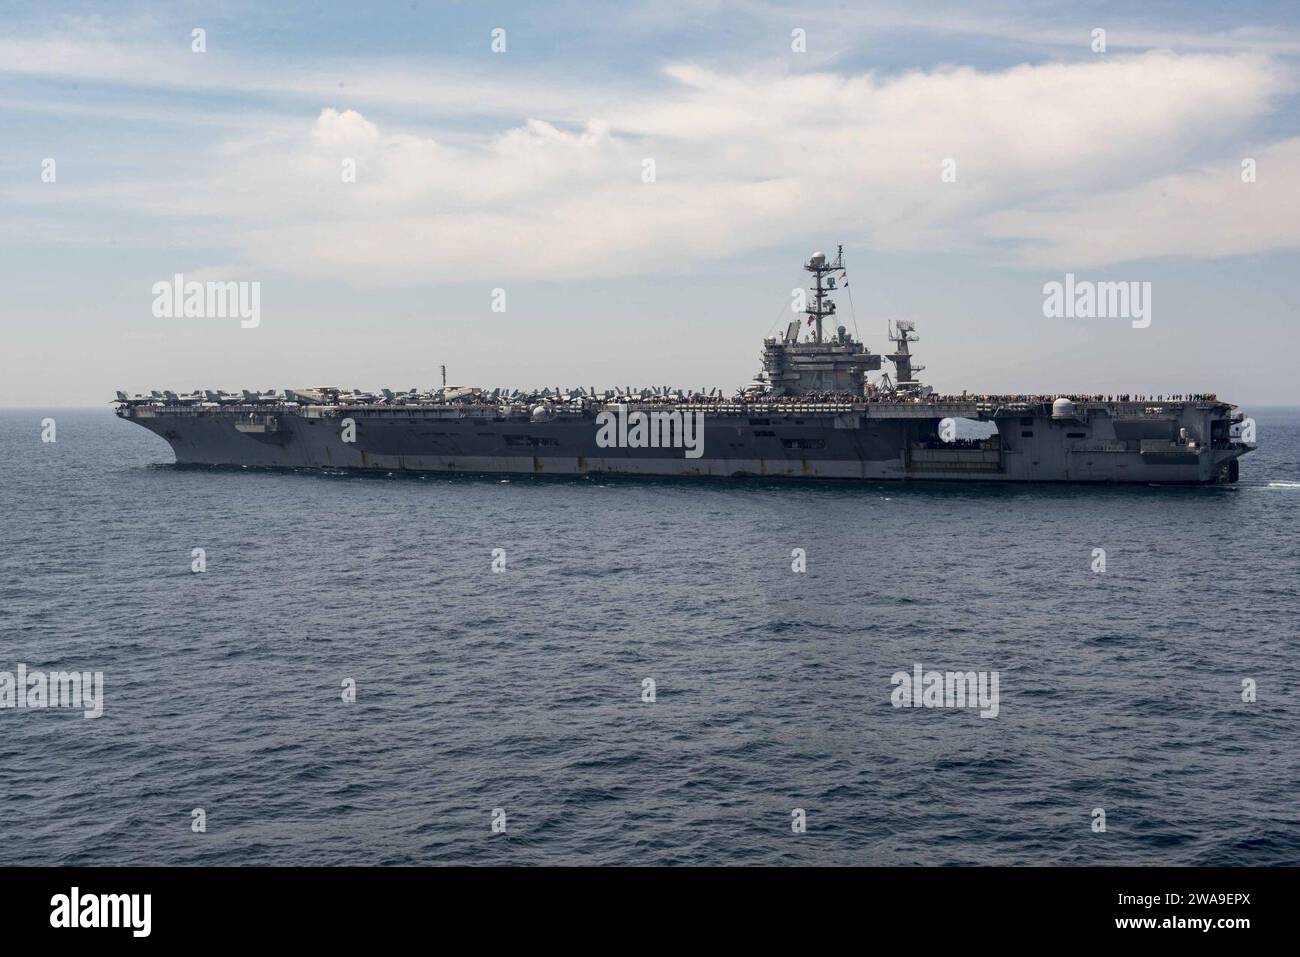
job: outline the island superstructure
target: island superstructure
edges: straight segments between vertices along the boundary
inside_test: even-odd
[[[918,341],[914,322],[890,322],[891,353],[875,354],[838,324],[829,332],[824,324],[836,316],[834,295],[847,276],[841,247],[834,260],[817,252],[803,266],[813,277],[804,318],[763,341],[762,367],[752,384],[729,395],[720,390],[553,388],[516,390],[447,386],[426,390],[368,392],[328,387],[232,392],[221,391],[117,393],[116,414],[155,432],[171,445],[178,465],[548,475],[631,475],[864,480],[1212,484],[1238,481],[1238,459],[1253,448],[1239,409],[1207,392],[1176,396],[939,394],[921,382],[910,344]],[[962,419],[985,424],[986,438],[960,438]]]

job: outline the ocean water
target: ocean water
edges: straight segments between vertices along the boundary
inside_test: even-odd
[[[174,468],[163,440],[102,410],[0,411],[0,669],[103,671],[103,716],[62,709],[0,709],[0,864],[1300,864],[1300,409],[1254,410],[1261,448],[1243,460],[1240,485],[1217,488],[994,487],[383,477]],[[891,674],[923,668],[999,672],[998,716],[971,709],[894,708]],[[40,442],[40,419],[56,418],[57,442]],[[193,548],[206,550],[206,572],[191,572]],[[807,572],[791,572],[794,548],[806,550]],[[792,831],[793,809],[805,810],[807,833]],[[1106,549],[1106,572],[1093,572],[1093,549]],[[1256,681],[1257,701],[1242,701],[1243,679]],[[493,549],[504,549],[505,571],[492,572]],[[1106,832],[1093,831],[1094,808],[1105,810]],[[206,832],[193,831],[193,809],[204,809]]]

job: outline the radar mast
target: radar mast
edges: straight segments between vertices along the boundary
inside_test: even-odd
[[[895,388],[900,392],[917,393],[922,391],[922,384],[915,378],[915,374],[925,369],[924,365],[913,365],[909,343],[919,341],[919,337],[915,332],[915,323],[910,320],[897,320],[888,326],[888,338],[895,343],[896,348],[894,352],[886,356],[895,366],[896,374]]]
[[[815,343],[823,343],[823,319],[834,315],[836,311],[836,303],[829,298],[829,294],[836,289],[836,279],[830,273],[844,270],[842,259],[842,243],[837,247],[837,255],[834,262],[829,261],[824,253],[816,251],[804,265],[805,270],[813,274],[815,278],[815,285],[809,289],[813,294],[813,299],[807,311],[808,318],[815,323]]]
[[[832,293],[848,285],[843,260],[843,246],[839,244],[834,262],[821,252],[814,253],[802,266],[815,277],[811,298],[804,303],[807,325],[816,325],[812,338],[804,341],[799,339],[804,319],[792,319],[783,337],[769,335],[764,339],[763,368],[755,378],[755,391],[771,395],[801,395],[828,393],[860,399],[868,387],[866,373],[880,370],[882,357],[870,351],[841,325],[828,330],[824,328],[824,319],[836,316],[836,303],[830,298]]]

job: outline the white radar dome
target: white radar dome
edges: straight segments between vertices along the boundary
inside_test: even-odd
[[[1069,418],[1075,416],[1075,407],[1073,402],[1066,398],[1058,398],[1053,402],[1052,409],[1052,418]]]

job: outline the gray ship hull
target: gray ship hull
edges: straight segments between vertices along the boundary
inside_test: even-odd
[[[614,448],[598,445],[595,412],[561,412],[542,421],[488,407],[232,407],[204,408],[146,405],[123,407],[118,414],[166,438],[181,465],[362,470],[382,472],[485,473],[570,476],[615,475],[912,481],[1047,482],[1205,484],[1237,481],[1237,459],[1250,448],[1229,439],[1231,405],[1215,402],[1162,404],[1096,403],[1063,420],[1044,402],[996,406],[962,401],[941,403],[865,403],[831,408],[809,403],[674,408],[703,411],[702,455],[692,458],[681,448]],[[986,441],[950,443],[939,439],[940,422],[951,417],[981,420],[995,424],[998,433]]]

